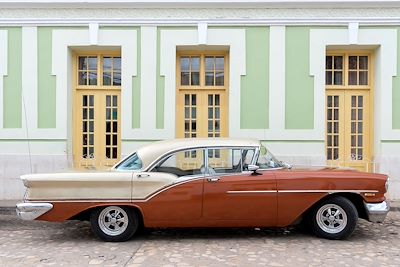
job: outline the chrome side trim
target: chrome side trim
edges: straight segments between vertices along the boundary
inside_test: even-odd
[[[16,212],[18,217],[24,220],[33,220],[37,218],[47,212],[53,208],[53,205],[50,203],[34,203],[26,202],[24,203],[18,203],[16,206]]]
[[[387,213],[389,212],[390,208],[389,204],[385,201],[384,201],[380,203],[368,203],[364,202],[364,206],[367,214],[367,220],[371,222],[378,223],[382,223],[386,217]]]
[[[244,190],[243,191],[237,190],[239,191],[227,191],[227,194],[264,194],[277,193],[277,191],[275,190],[246,190],[248,191]]]
[[[278,190],[278,193],[330,193],[328,194],[335,193],[344,193],[342,192],[349,193],[377,193],[380,191],[376,190]]]

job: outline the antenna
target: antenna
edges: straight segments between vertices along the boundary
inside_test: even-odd
[[[28,149],[29,157],[30,169],[30,173],[32,173],[32,163],[31,154],[30,141],[29,136],[28,123],[26,109],[25,101],[23,91],[22,93],[22,102],[24,111],[25,119],[26,133]]]

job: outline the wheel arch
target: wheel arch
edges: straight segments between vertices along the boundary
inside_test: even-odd
[[[363,197],[359,194],[358,193],[344,192],[337,192],[339,193],[335,193],[329,194],[323,197],[316,202],[307,209],[304,213],[302,217],[303,218],[305,218],[320,202],[333,198],[340,196],[345,198],[352,202],[355,207],[356,207],[358,215],[359,218],[366,219],[367,217],[366,211],[364,205],[364,201]]]
[[[128,208],[135,211],[137,213],[139,220],[140,226],[144,226],[144,219],[142,210],[139,206],[126,203],[104,203],[100,204],[96,204],[88,207],[84,210],[75,215],[68,219],[69,220],[76,220],[89,221],[90,219],[90,215],[92,211],[97,209],[106,207],[111,206],[127,207]]]

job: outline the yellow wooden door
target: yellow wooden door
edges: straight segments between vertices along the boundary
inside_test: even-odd
[[[113,166],[120,158],[120,125],[119,121],[120,91],[106,92],[91,90],[79,90],[76,94],[76,103],[77,103],[75,115],[75,144],[74,163],[77,168],[92,168],[101,169]]]
[[[326,128],[326,149],[328,164],[334,166],[350,167],[365,171],[372,171],[372,161],[370,139],[371,135],[370,124],[370,102],[369,91],[365,90],[327,90],[326,104],[327,108],[326,115],[327,119]]]

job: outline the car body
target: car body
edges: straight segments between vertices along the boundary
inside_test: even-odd
[[[93,231],[102,239],[108,241],[127,241],[141,226],[150,228],[181,227],[284,227],[306,221],[315,234],[321,237],[336,239],[346,238],[354,231],[358,217],[374,222],[382,222],[388,213],[389,207],[385,200],[388,176],[382,174],[361,172],[353,170],[327,167],[293,168],[277,160],[258,140],[244,139],[220,139],[179,139],[155,142],[139,149],[118,163],[109,171],[75,172],[24,175],[20,177],[27,189],[23,203],[17,204],[17,214],[21,219],[60,222],[72,219],[87,219],[91,221]]]

